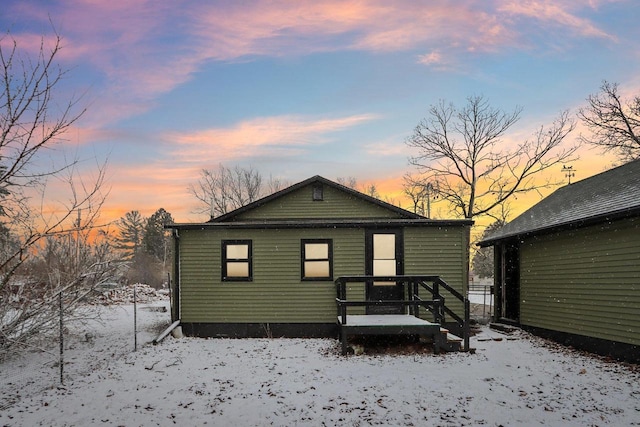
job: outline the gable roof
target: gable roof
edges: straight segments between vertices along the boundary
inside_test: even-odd
[[[286,188],[232,211],[208,221],[210,223],[230,222],[247,212],[260,207],[276,199],[279,199],[304,187],[315,184],[320,184],[331,187],[348,194],[358,199],[381,207],[394,213],[403,219],[425,219],[425,217],[398,207],[350,188],[317,175]]]
[[[489,246],[499,241],[525,235],[538,234],[566,227],[578,227],[609,220],[636,215],[640,215],[640,160],[636,160],[626,164],[569,185],[560,188],[494,233],[477,244],[481,246]]]

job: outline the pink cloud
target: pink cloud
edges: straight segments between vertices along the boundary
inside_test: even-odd
[[[518,17],[526,17],[549,25],[568,29],[580,36],[616,40],[615,36],[611,35],[599,28],[592,22],[586,18],[582,18],[575,14],[572,10],[585,8],[574,2],[565,2],[554,0],[520,0],[516,1],[509,1],[498,7],[499,12]],[[591,2],[591,7],[596,7],[597,2]]]
[[[370,113],[339,118],[317,119],[298,116],[285,116],[258,118],[242,122],[230,128],[209,129],[190,133],[169,135],[167,139],[180,145],[173,155],[200,163],[206,162],[206,158],[216,162],[258,155],[267,151],[273,156],[275,151],[282,155],[289,155],[300,152],[301,148],[307,145],[323,143],[327,141],[329,133],[339,131],[374,120],[378,117]]]
[[[525,26],[512,18],[525,18],[564,31],[568,28],[578,37],[613,38],[594,23],[578,14],[585,6],[553,1],[538,1],[520,2],[495,0],[491,2],[451,1],[429,2],[400,1],[391,3],[382,0],[354,1],[275,1],[251,4],[236,3],[221,10],[218,5],[198,10],[192,30],[200,41],[198,51],[205,57],[221,60],[231,60],[254,55],[282,56],[307,54],[311,52],[354,50],[381,52],[421,49],[429,52],[418,58],[418,62],[443,69],[442,51],[448,51],[448,68],[456,62],[452,58],[466,52],[494,52],[506,47],[521,46],[527,37]]]
[[[12,33],[7,35],[3,34],[0,34],[0,46],[5,54],[5,56],[12,51],[15,42],[19,51],[36,57],[42,49],[46,53],[55,46],[55,35],[49,35],[43,36],[39,34],[29,33],[24,33],[14,34]]]
[[[419,2],[408,0],[389,2],[385,0],[318,0],[251,2],[192,2],[181,4],[172,0],[114,0],[108,1],[68,0],[54,5],[45,13],[44,9],[21,1],[11,12],[38,19],[44,26],[49,26],[49,12],[57,31],[65,37],[61,57],[73,64],[86,59],[103,74],[106,88],[100,99],[102,124],[145,111],[157,96],[168,92],[187,81],[210,60],[229,61],[245,60],[255,55],[278,56],[305,55],[310,53],[350,50],[381,52],[414,50],[424,53],[416,58],[419,63],[439,69],[449,69],[456,65],[458,57],[467,52],[493,52],[505,47],[520,45],[524,32],[514,18],[532,20],[560,28],[569,28],[579,37],[612,38],[591,21],[578,14],[586,6],[548,0],[518,2],[497,0],[482,2],[468,0]],[[27,33],[18,35],[32,48],[39,43],[40,37]]]
[[[449,53],[445,54],[439,49],[435,49],[428,53],[421,55],[417,55],[417,63],[427,66],[440,71],[455,70],[458,66],[458,61],[455,53]]]
[[[209,55],[218,59],[232,59],[248,55],[269,55],[302,54],[315,51],[351,50],[390,51],[413,49],[424,45],[451,44],[452,40],[476,49],[503,44],[510,31],[502,26],[497,18],[486,12],[474,9],[468,1],[427,3],[404,1],[391,3],[383,1],[307,1],[293,2],[279,1],[247,6],[238,3],[221,13],[218,7],[213,6],[200,12],[194,27],[198,35],[209,42]]]

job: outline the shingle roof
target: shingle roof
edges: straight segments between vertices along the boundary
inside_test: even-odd
[[[482,241],[477,244],[481,246],[489,246],[497,241],[527,234],[536,234],[566,226],[578,226],[629,215],[640,214],[640,160],[636,160],[594,176],[560,188]]]

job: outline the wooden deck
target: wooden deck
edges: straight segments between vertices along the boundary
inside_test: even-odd
[[[412,315],[403,315],[347,315],[345,324],[342,321],[342,317],[338,315],[337,322],[339,326],[342,349],[342,354],[346,354],[348,347],[348,337],[355,335],[422,335],[435,337],[441,333],[441,328],[439,324],[433,323],[416,317]]]
[[[357,276],[341,276],[336,279],[337,324],[339,331],[343,354],[347,353],[349,336],[360,335],[418,335],[432,338],[435,352],[469,350],[469,320],[470,302],[460,292],[449,285],[437,275]],[[398,299],[386,299],[362,298],[363,294],[358,294],[355,298],[349,297],[347,283],[368,283],[370,282],[396,282],[395,286],[403,290],[393,297]],[[457,313],[447,305],[445,295],[449,298],[460,301],[464,308],[464,313]],[[403,314],[391,314],[373,313],[371,308],[390,307]],[[462,338],[450,334],[444,327],[447,323],[451,324],[462,333]],[[369,314],[349,315],[348,310],[358,308],[360,313],[364,312]],[[425,316],[432,316],[433,322],[425,320]]]

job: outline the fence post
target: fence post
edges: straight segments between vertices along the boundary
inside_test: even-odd
[[[133,294],[134,304],[134,352],[137,351],[137,284],[134,284],[134,290]]]
[[[60,344],[59,349],[59,354],[60,376],[60,384],[64,386],[64,333],[63,310],[63,300],[62,291],[61,289],[58,295],[59,309],[59,340]]]

